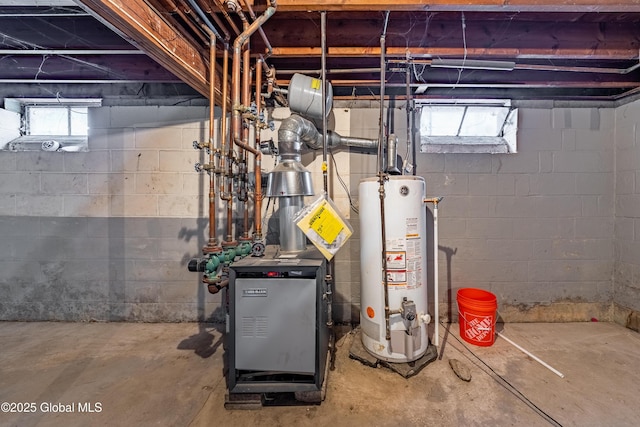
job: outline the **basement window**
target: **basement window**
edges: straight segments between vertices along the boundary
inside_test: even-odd
[[[517,153],[516,135],[517,131],[517,109],[512,108],[509,100],[462,100],[455,101],[420,103],[416,105],[418,113],[421,153]]]
[[[12,151],[37,151],[60,152],[71,152],[88,151],[88,114],[91,107],[101,106],[101,99],[45,99],[24,98],[20,99],[5,99],[5,110],[18,114],[19,122],[18,137],[5,142],[2,149]]]

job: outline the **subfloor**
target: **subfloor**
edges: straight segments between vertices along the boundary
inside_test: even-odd
[[[492,347],[478,347],[459,340],[458,324],[441,326],[440,357],[408,380],[385,368],[370,368],[349,357],[349,349],[355,333],[345,328],[339,336],[335,369],[329,373],[326,400],[320,405],[265,407],[258,410],[224,410],[223,335],[214,325],[190,324],[54,323],[18,323],[0,322],[0,426],[85,426],[89,425],[184,426],[427,426],[518,425],[611,426],[638,425],[640,386],[640,334],[611,323],[527,324],[498,325],[503,334],[565,375],[563,379],[498,336]],[[460,360],[471,372],[471,382],[461,381],[449,366],[449,359]]]

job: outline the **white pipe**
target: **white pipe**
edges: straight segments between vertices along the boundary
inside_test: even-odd
[[[538,362],[550,370],[554,373],[564,379],[564,374],[563,374],[543,361],[539,358],[528,351],[511,340],[509,339],[499,332],[496,331],[496,334],[514,346],[518,349]]]
[[[438,253],[438,202],[434,202],[433,222],[434,226],[433,236],[434,242],[434,256],[433,254],[434,262],[434,316],[435,320],[434,325],[434,344],[437,348],[439,345],[439,284]]]

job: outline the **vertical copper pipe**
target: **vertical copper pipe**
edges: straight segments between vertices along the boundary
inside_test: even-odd
[[[208,143],[209,153],[209,165],[211,169],[208,171],[210,179],[209,192],[209,238],[208,247],[212,248],[217,245],[216,232],[216,216],[217,212],[215,186],[215,158],[216,154],[214,141],[215,101],[215,88],[216,80],[215,76],[216,60],[216,39],[214,34],[210,31],[210,50],[209,73],[209,139]]]
[[[226,177],[227,147],[226,143],[228,138],[227,131],[228,98],[228,87],[229,83],[228,78],[229,50],[229,45],[225,43],[223,55],[223,68],[222,99],[222,110],[221,133],[220,162],[219,172],[221,173],[221,178],[219,181],[219,188],[220,198],[225,201],[228,200],[229,195],[225,194],[224,187]]]
[[[242,194],[244,207],[243,218],[243,237],[248,239],[249,233],[249,207],[247,189],[248,173],[247,154],[244,149],[241,154],[241,160],[243,167],[240,182],[243,187],[239,194]],[[243,51],[242,104],[246,107],[248,107],[250,103],[251,77],[250,62],[250,41],[248,39],[244,46]],[[243,126],[242,131],[242,143],[248,145],[249,141],[249,126]]]
[[[255,129],[255,143],[254,147],[258,150],[260,149],[261,129],[259,121],[261,113],[261,94],[263,65],[263,61],[262,57],[259,57],[256,62],[256,69],[255,84],[256,86],[255,93],[257,117]],[[256,158],[254,155],[254,171],[256,178],[254,196],[254,209],[257,209],[258,201],[262,199],[261,188],[261,179],[261,174],[256,162]],[[260,221],[254,224],[255,238],[259,240],[262,238],[262,225]]]

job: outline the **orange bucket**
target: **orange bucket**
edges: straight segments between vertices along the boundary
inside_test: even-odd
[[[457,293],[457,301],[458,305],[460,334],[461,338],[470,343],[479,346],[491,346],[495,340],[495,331],[497,304],[497,299],[495,295],[485,290],[472,288],[460,288]]]

